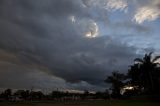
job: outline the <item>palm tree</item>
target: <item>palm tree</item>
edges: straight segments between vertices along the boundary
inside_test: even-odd
[[[124,80],[126,76],[125,75],[118,72],[119,71],[115,71],[111,73],[113,74],[112,75],[107,77],[108,78],[104,81],[107,83],[111,83],[112,85],[112,92],[113,96],[119,97],[120,95],[120,91],[121,87],[125,84],[123,84],[123,80]]]
[[[153,76],[155,69],[156,68],[158,63],[157,62],[158,59],[160,59],[160,56],[157,56],[153,58],[152,56],[152,52],[148,54],[144,54],[146,55],[141,59],[142,58],[137,58],[133,61],[135,61],[135,65],[137,64],[139,67],[140,74],[139,74],[142,79],[140,80],[144,80],[144,83],[142,83],[145,89],[145,90],[149,91],[153,91],[154,89],[154,85]]]
[[[140,64],[133,64],[135,65],[131,65],[129,70],[128,71],[127,75],[128,75],[129,78],[131,78],[130,83],[130,84],[142,87],[143,83],[143,80],[141,80],[142,78],[140,67]]]

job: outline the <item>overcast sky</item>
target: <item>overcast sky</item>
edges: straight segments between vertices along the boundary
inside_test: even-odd
[[[0,0],[0,88],[17,88],[21,89],[25,88],[29,89],[32,87],[40,89],[67,89],[90,90],[105,90],[108,86],[103,81],[112,71],[117,70],[121,72],[127,72],[128,66],[132,64],[135,57],[140,57],[145,53],[152,51],[156,54],[160,53],[160,32],[159,28],[160,24],[160,0]]]

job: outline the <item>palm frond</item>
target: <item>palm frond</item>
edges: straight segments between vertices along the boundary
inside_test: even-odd
[[[159,58],[160,60],[160,56],[156,56],[152,61],[152,62],[156,62]]]
[[[154,52],[151,52],[147,55],[151,57],[153,53]]]

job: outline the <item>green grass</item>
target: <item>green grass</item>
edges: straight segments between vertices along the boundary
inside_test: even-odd
[[[62,102],[31,102],[33,103],[29,102],[22,102],[16,103],[12,102],[4,103],[0,103],[0,106],[160,106],[160,103],[156,102],[147,101],[146,99],[146,101],[130,100],[110,100],[108,101],[78,101]]]

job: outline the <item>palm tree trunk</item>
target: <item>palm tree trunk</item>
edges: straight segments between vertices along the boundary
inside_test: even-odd
[[[151,85],[151,91],[155,90],[154,89],[154,86],[152,74],[153,73],[149,72],[150,81]]]

